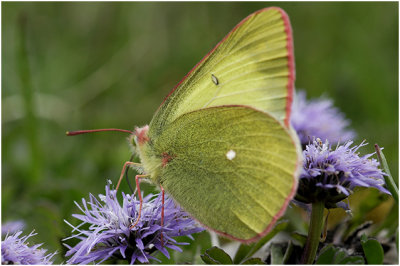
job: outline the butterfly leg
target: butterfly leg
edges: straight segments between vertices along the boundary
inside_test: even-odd
[[[137,225],[139,221],[141,216],[142,206],[143,202],[141,193],[140,188],[139,179],[142,178],[148,177],[150,175],[136,175],[135,178],[137,191],[139,196],[140,204],[139,209],[138,216],[134,224],[130,226],[130,230],[131,229]],[[125,173],[126,167],[132,165],[137,165],[139,164],[132,162],[128,161],[124,163],[119,180],[116,187],[116,190],[118,190]]]
[[[135,227],[138,223],[140,219],[141,215],[143,201],[142,199],[142,195],[140,189],[139,179],[142,178],[148,177],[148,175],[136,175],[135,178],[137,191],[139,196],[140,205],[139,208],[138,215],[134,224],[129,227],[129,229],[131,229]]]
[[[116,187],[116,191],[118,191],[118,189],[124,176],[125,172],[127,166],[135,165],[140,166],[140,164],[134,162],[128,161],[124,163],[119,179]]]
[[[163,228],[164,222],[164,207],[165,197],[165,193],[164,189],[160,184],[160,187],[162,195],[162,199],[161,216],[161,227],[162,229]],[[161,228],[161,234],[160,241],[161,239],[161,245],[164,246],[163,237],[163,231]]]

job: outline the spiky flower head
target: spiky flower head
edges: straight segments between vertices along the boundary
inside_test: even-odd
[[[315,138],[319,138],[324,141],[327,140],[331,143],[335,143],[344,142],[353,139],[355,136],[355,132],[348,129],[350,122],[345,117],[333,104],[332,100],[326,98],[322,98],[307,101],[305,91],[297,91],[292,105],[291,124],[296,131],[303,146],[307,145],[311,141]]]
[[[2,224],[1,228],[1,232],[2,236],[4,235],[16,233],[16,232],[24,230],[25,224],[23,221],[19,220],[16,221],[10,221],[3,224]]]
[[[71,256],[67,263],[76,264],[87,264],[93,262],[100,263],[108,259],[120,259],[132,264],[136,262],[149,263],[149,259],[155,259],[151,254],[157,250],[169,258],[168,248],[175,250],[182,251],[178,245],[187,245],[188,243],[177,242],[173,237],[180,236],[187,236],[204,230],[179,207],[170,198],[166,197],[164,205],[164,225],[161,227],[161,214],[162,202],[161,193],[156,196],[150,194],[143,198],[143,206],[139,223],[133,228],[129,228],[137,219],[140,203],[134,195],[122,193],[123,202],[122,207],[117,199],[116,190],[111,190],[108,183],[105,195],[99,195],[98,199],[90,193],[89,202],[82,198],[82,206],[77,205],[84,215],[75,213],[74,217],[83,222],[79,226],[74,226],[67,222],[77,234],[63,240],[74,238],[81,240],[73,247],[66,245],[69,249],[66,256]],[[163,237],[163,243],[161,243],[161,233]]]
[[[374,153],[369,154],[362,156],[357,152],[359,148],[368,145],[363,142],[357,146],[351,146],[353,142],[349,141],[343,145],[337,146],[334,151],[328,141],[324,143],[318,139],[307,145],[303,153],[304,162],[302,172],[300,176],[296,200],[300,201],[304,203],[325,202],[325,208],[345,207],[341,204],[336,204],[348,197],[356,186],[365,187],[373,187],[385,193],[389,194],[388,190],[382,186],[385,184],[382,170],[378,168],[379,164],[376,159],[370,158]]]
[[[51,258],[57,253],[50,253],[46,255],[47,250],[38,248],[43,244],[32,245],[34,246],[29,247],[27,241],[30,237],[36,235],[36,233],[32,232],[28,235],[22,236],[21,237],[22,231],[19,231],[11,235],[7,235],[1,244],[1,264],[15,264],[32,265],[43,264],[47,265],[52,263]]]

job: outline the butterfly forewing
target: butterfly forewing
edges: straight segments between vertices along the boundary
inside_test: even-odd
[[[270,115],[252,108],[243,106],[223,106],[203,109],[184,114],[167,126],[159,137],[155,139],[153,148],[154,154],[168,154],[169,161],[162,167],[158,181],[179,204],[205,226],[231,238],[243,241],[251,241],[260,237],[270,230],[272,225],[280,216],[293,195],[296,187],[296,174],[298,165],[296,145],[286,128]]]
[[[294,77],[291,29],[286,13],[278,8],[267,8],[251,14],[234,28],[207,56],[203,58],[174,89],[159,108],[150,124],[150,135],[158,135],[162,132],[164,127],[185,113],[200,109],[214,106],[238,104],[250,106],[269,113],[278,120],[288,125]]]

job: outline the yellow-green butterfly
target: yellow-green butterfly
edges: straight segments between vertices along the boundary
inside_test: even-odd
[[[132,134],[131,141],[140,157],[143,174],[136,177],[137,186],[139,178],[146,177],[169,193],[179,205],[206,227],[224,236],[244,242],[252,242],[265,235],[284,212],[296,190],[301,157],[297,139],[289,124],[294,78],[294,64],[291,28],[288,17],[280,8],[273,7],[260,10],[250,15],[241,22],[177,84],[158,109],[149,125],[135,130]],[[72,135],[103,130],[69,132]],[[126,162],[122,174],[126,166],[136,163]]]

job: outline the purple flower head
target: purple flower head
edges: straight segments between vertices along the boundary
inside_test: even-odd
[[[17,221],[11,221],[7,222],[1,226],[1,234],[4,235],[16,233],[17,231],[21,231],[24,229],[25,225],[25,224],[23,221],[19,220]]]
[[[306,203],[310,203],[324,201],[326,208],[331,208],[342,207],[342,204],[337,205],[337,203],[348,197],[352,191],[356,186],[376,188],[382,192],[389,194],[388,190],[382,186],[385,184],[382,170],[378,168],[378,160],[369,158],[375,153],[365,155],[361,157],[357,151],[360,147],[367,145],[364,141],[360,145],[351,147],[352,141],[349,141],[343,145],[337,146],[336,150],[332,150],[331,146],[327,140],[324,144],[318,139],[311,144],[307,145],[303,153],[304,160],[303,165],[303,170],[300,176],[299,185],[296,197],[296,200]]]
[[[130,230],[130,226],[135,222],[138,215],[139,207],[140,203],[135,196],[122,193],[123,201],[122,207],[117,199],[116,190],[110,190],[109,184],[106,187],[106,195],[99,195],[99,200],[90,193],[89,202],[82,198],[82,206],[77,205],[84,214],[74,214],[73,216],[83,222],[76,227],[67,222],[77,234],[73,235],[66,239],[75,238],[80,240],[76,246],[72,247],[66,245],[69,249],[66,256],[71,256],[67,263],[76,264],[87,264],[93,262],[100,263],[110,258],[127,260],[131,264],[136,262],[145,263],[149,263],[149,259],[156,259],[149,254],[155,251],[159,251],[169,258],[168,248],[175,250],[182,251],[177,245],[186,245],[189,243],[178,243],[173,237],[186,235],[192,238],[190,234],[199,232],[204,230],[180,208],[176,206],[171,198],[166,197],[164,205],[164,224],[161,228],[161,213],[162,203],[161,192],[157,197],[150,194],[143,198],[143,205],[140,219],[138,224]],[[163,236],[163,246],[161,243],[161,233]],[[87,228],[81,229],[85,223]]]
[[[27,265],[46,264],[52,264],[51,258],[57,253],[45,254],[47,250],[38,248],[43,244],[39,244],[29,247],[26,241],[32,236],[37,234],[33,232],[26,236],[19,237],[23,231],[19,231],[12,235],[7,235],[4,240],[1,244],[1,264],[22,264]]]
[[[295,96],[292,107],[291,124],[296,131],[303,147],[315,138],[319,138],[323,140],[327,140],[331,143],[335,143],[344,142],[354,138],[355,136],[354,131],[347,129],[349,122],[339,110],[333,106],[332,100],[323,98],[307,101],[306,98],[306,93],[303,91],[298,91]]]

